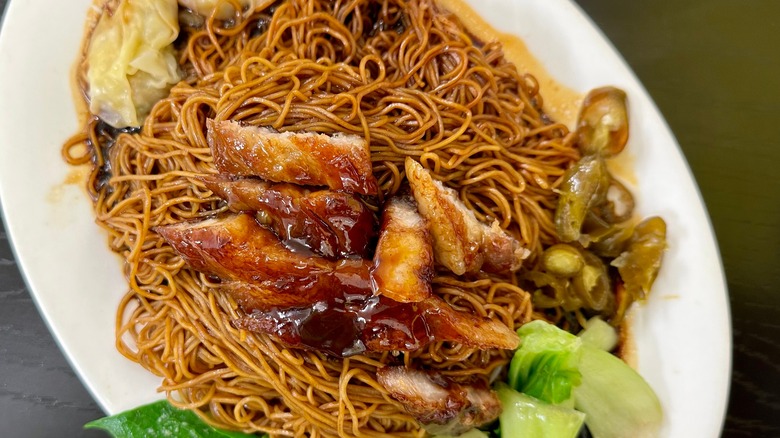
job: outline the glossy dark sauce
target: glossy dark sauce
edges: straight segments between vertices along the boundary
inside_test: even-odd
[[[406,15],[400,13],[394,14],[381,6],[381,4],[374,3],[369,5],[366,21],[372,25],[365,28],[364,32],[366,36],[371,37],[383,32],[390,30],[394,31],[400,35],[406,30],[409,19]]]
[[[260,223],[269,228],[292,250],[309,249],[318,254],[333,260],[345,257],[356,256],[370,259],[377,231],[377,220],[370,210],[357,196],[328,190],[312,190],[292,184],[280,183],[270,183],[252,178],[233,179],[222,176],[208,176],[201,179],[211,191],[227,201],[230,209],[237,212],[255,212]]]
[[[357,199],[341,194],[330,196],[325,192],[321,195],[315,193],[310,196],[296,199],[291,196],[285,196],[284,192],[279,190],[270,190],[257,198],[257,202],[263,205],[266,213],[270,216],[274,231],[285,241],[295,241],[326,257],[333,259],[355,255],[366,258],[370,257],[371,251],[376,234],[376,219],[370,211],[361,205]]]
[[[113,190],[109,183],[113,175],[111,164],[109,159],[112,147],[121,134],[131,134],[140,132],[140,128],[126,128],[118,129],[111,126],[99,119],[97,119],[94,130],[98,145],[88,138],[86,145],[94,151],[92,157],[93,175],[90,179],[91,186],[89,191],[94,201],[96,201],[96,194],[101,193],[110,194]]]
[[[384,297],[372,295],[367,287],[362,294],[347,294],[325,301],[318,302],[309,307],[294,309],[275,309],[266,312],[256,311],[249,313],[247,317],[235,321],[234,325],[239,328],[276,335],[289,346],[322,351],[335,356],[346,357],[369,351],[410,351],[415,350],[435,340],[429,319],[431,308],[425,303],[399,303]]]

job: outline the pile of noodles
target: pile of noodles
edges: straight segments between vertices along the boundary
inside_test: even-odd
[[[194,177],[215,171],[206,138],[206,119],[229,119],[285,131],[344,132],[366,137],[383,198],[397,191],[404,181],[403,161],[411,155],[459,194],[461,199],[484,221],[496,220],[536,254],[556,240],[552,217],[557,199],[553,190],[579,154],[566,127],[551,121],[541,112],[542,102],[535,78],[518,72],[504,59],[500,45],[473,40],[456,19],[427,0],[293,0],[271,4],[227,23],[209,19],[201,30],[183,27],[178,43],[181,67],[188,77],[157,104],[139,131],[116,132],[94,118],[85,122],[84,132],[67,143],[62,152],[71,164],[94,162],[88,186],[95,203],[97,222],[110,233],[110,247],[126,259],[125,270],[130,288],[118,308],[116,323],[117,347],[126,356],[162,378],[161,388],[175,405],[198,410],[209,422],[222,427],[268,433],[272,436],[424,436],[420,427],[375,381],[375,370],[385,364],[405,364],[435,370],[457,379],[494,379],[508,362],[511,351],[479,351],[450,343],[435,343],[412,353],[364,354],[341,360],[315,352],[287,348],[271,337],[233,329],[230,322],[242,314],[234,300],[210,288],[209,278],[189,268],[150,227],[210,217],[227,208]],[[530,295],[520,288],[515,274],[457,277],[441,271],[434,281],[434,291],[458,309],[492,317],[514,328],[542,314],[533,311]]]

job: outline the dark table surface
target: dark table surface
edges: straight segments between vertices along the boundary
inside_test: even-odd
[[[730,398],[723,436],[780,437],[780,173],[775,169],[780,161],[780,0],[659,0],[648,2],[613,0],[577,0],[581,7],[591,16],[626,59],[659,106],[685,153],[707,204],[723,258],[729,288],[733,328],[733,373]],[[81,430],[84,423],[103,415],[65,360],[40,317],[14,261],[7,236],[0,223],[0,435],[8,437],[51,437],[102,436],[98,432]],[[1,10],[8,0],[0,0]]]

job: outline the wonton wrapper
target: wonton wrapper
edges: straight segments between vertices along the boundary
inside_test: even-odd
[[[139,126],[156,102],[167,96],[171,87],[180,80],[178,64],[171,45],[179,33],[177,0],[135,0],[122,2],[112,15],[105,10],[93,32],[87,54],[87,78],[89,86],[90,111],[112,126],[118,128]]]
[[[235,12],[231,2],[224,0],[179,0],[179,3],[184,7],[200,15],[207,17],[218,7],[219,7],[215,14],[215,18],[222,20],[226,20],[232,18]],[[243,10],[254,9],[260,3],[264,0],[237,0]],[[265,3],[271,3],[267,1]]]

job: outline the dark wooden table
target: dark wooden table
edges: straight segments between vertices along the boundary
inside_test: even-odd
[[[780,437],[780,171],[776,170],[780,160],[780,0],[659,0],[651,2],[612,0],[577,0],[583,9],[592,17],[627,60],[656,101],[678,139],[696,177],[710,213],[721,250],[729,286],[734,338],[733,375],[729,407],[723,436]],[[18,271],[4,230],[0,227],[0,437],[55,437],[102,436],[80,429],[85,422],[103,415],[69,367],[40,317]],[[0,0],[2,10],[7,0]]]

